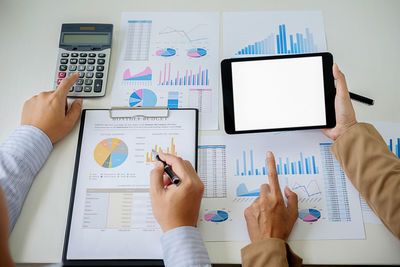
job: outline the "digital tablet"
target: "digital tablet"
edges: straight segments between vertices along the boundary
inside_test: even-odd
[[[330,53],[317,53],[313,54],[289,55],[226,59],[221,62],[225,130],[228,134],[305,129],[326,128],[334,127],[336,123],[335,118],[334,100],[336,92],[332,70],[333,58]]]

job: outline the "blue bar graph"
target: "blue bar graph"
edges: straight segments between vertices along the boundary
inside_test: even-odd
[[[389,142],[388,146],[390,150],[391,151],[398,157],[400,158],[400,138],[396,138],[398,139],[390,139]],[[397,144],[394,144],[394,142],[397,142]]]
[[[177,91],[169,91],[168,94],[168,108],[171,109],[176,109],[178,108],[179,100],[179,92]]]
[[[314,155],[304,157],[302,151],[298,156],[299,160],[290,160],[289,157],[276,157],[276,167],[278,175],[312,175],[319,174],[319,168],[317,165],[316,159]],[[257,163],[253,150],[247,151],[242,151],[242,159],[236,159],[236,176],[267,176],[268,172],[267,163],[264,158],[262,166],[255,166],[255,160]]]
[[[313,35],[310,31],[309,28],[305,28],[305,34],[299,32],[287,35],[287,29],[285,24],[278,25],[277,34],[270,34],[267,38],[248,45],[239,50],[236,54],[239,55],[262,55],[271,54],[269,55],[278,54],[292,54],[309,53],[313,53],[318,51],[317,47],[314,43]]]

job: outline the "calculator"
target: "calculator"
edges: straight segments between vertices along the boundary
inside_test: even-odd
[[[63,79],[77,72],[79,73],[79,78],[75,84],[69,90],[68,97],[99,97],[105,95],[111,53],[111,49],[113,28],[113,24],[62,24],[59,44],[59,48],[54,85],[56,89]]]

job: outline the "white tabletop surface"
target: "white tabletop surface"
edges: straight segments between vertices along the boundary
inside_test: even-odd
[[[111,87],[117,62],[120,14],[124,11],[238,11],[280,10],[323,10],[328,47],[333,54],[336,61],[346,75],[349,87],[352,91],[375,99],[376,103],[373,107],[354,102],[358,120],[400,122],[400,17],[400,1],[362,0],[311,1],[239,0],[115,0],[111,1],[103,0],[65,1],[43,0],[30,1],[16,0],[0,0],[0,89],[0,119],[1,125],[0,142],[4,141],[19,124],[23,104],[25,100],[43,90],[50,90],[53,84],[61,23],[75,22],[112,23],[114,27],[113,49],[107,94],[102,98],[84,101],[84,108],[110,108]],[[10,237],[10,244],[13,257],[18,263],[56,263],[61,261],[62,252],[78,134],[78,126],[63,140],[54,146],[54,150],[37,177],[30,191],[19,219]],[[306,264],[400,264],[400,243],[383,225],[366,225],[366,240],[303,241],[290,242],[293,250],[303,257]],[[229,243],[217,242],[207,242],[207,247],[213,263],[240,263],[240,249],[247,243],[233,242]],[[223,134],[222,130],[205,132],[200,134]],[[222,128],[222,115],[220,110],[220,128]]]

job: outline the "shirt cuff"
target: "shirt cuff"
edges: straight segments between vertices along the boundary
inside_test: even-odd
[[[164,260],[165,266],[183,267],[184,266],[196,266],[200,267],[211,266],[210,260],[200,232],[197,228],[190,226],[184,226],[175,228],[164,233],[161,238],[161,243],[163,251],[164,256]]]
[[[2,145],[2,150],[5,152],[10,154],[19,159],[23,159],[25,163],[32,173],[36,174],[44,164],[53,148],[53,146],[48,136],[41,130],[33,126],[29,125],[23,125],[16,129],[10,136]]]

